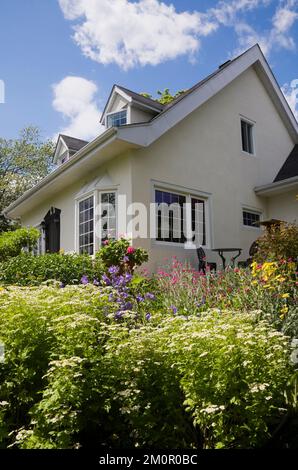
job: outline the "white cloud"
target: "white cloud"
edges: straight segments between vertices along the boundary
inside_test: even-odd
[[[167,60],[176,58],[181,55],[188,55],[191,59],[199,49],[200,45],[199,37],[208,35],[217,28],[217,21],[211,19],[205,14],[198,12],[177,12],[173,5],[168,5],[158,0],[141,0],[134,2],[127,0],[59,0],[59,4],[66,19],[78,21],[75,27],[74,39],[85,55],[93,60],[103,64],[115,63],[125,70],[140,65],[156,65]]]
[[[293,79],[290,84],[288,83],[284,84],[282,88],[283,93],[287,100],[297,120],[298,120],[298,79]]]
[[[235,30],[238,36],[239,46],[234,53],[240,53],[257,42],[259,43],[264,53],[265,53],[268,57],[272,50],[277,48],[281,49],[294,50],[296,46],[294,38],[290,35],[290,31],[298,17],[297,6],[298,8],[298,0],[289,0],[285,2],[280,1],[277,7],[274,15],[271,21],[272,26],[266,31],[259,33],[251,26],[244,22],[240,23],[235,22]]]
[[[60,131],[62,133],[87,140],[92,139],[101,133],[103,129],[99,122],[100,114],[101,114],[96,101],[96,97],[98,89],[95,83],[84,78],[75,76],[68,76],[53,86],[54,99],[52,104],[54,109],[62,114],[67,123]]]

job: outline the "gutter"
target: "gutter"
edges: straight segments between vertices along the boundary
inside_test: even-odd
[[[110,128],[96,138],[85,146],[66,162],[60,166],[44,178],[32,188],[24,193],[24,194],[6,208],[2,213],[6,216],[13,210],[20,204],[30,197],[36,192],[48,184],[60,175],[66,171],[76,163],[83,157],[88,153],[98,146],[105,143],[108,140],[116,136],[118,132],[118,128]]]
[[[298,185],[298,175],[293,177],[278,181],[265,185],[259,186],[254,188],[254,190],[257,195],[264,196],[269,196],[277,192],[281,192],[286,191],[291,189],[295,189]]]

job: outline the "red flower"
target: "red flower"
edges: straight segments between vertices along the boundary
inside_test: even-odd
[[[135,248],[131,246],[130,245],[127,249],[127,252],[125,253],[129,254],[133,254],[135,252]]]

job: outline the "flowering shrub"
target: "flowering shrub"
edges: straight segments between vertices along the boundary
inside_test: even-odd
[[[103,266],[99,259],[94,261],[89,255],[66,254],[58,253],[35,256],[28,253],[23,253],[0,264],[0,283],[7,284],[25,286],[31,286],[38,285],[49,280],[55,280],[60,281],[63,285],[70,284],[79,284],[84,275],[90,279],[99,279],[103,272]]]
[[[298,313],[297,309],[298,299],[298,280],[296,270],[296,263],[291,260],[281,260],[262,263],[252,262],[252,274],[253,278],[252,283],[258,291],[258,296],[263,298],[263,302],[262,309],[265,313],[267,318],[276,326],[281,328],[289,334],[293,336],[297,330],[298,324]],[[295,311],[296,313],[296,325],[294,330],[293,317]],[[291,318],[291,328],[288,319],[289,313]]]
[[[96,258],[102,261],[103,264],[108,268],[112,266],[118,266],[121,273],[126,272],[132,273],[136,267],[141,266],[144,262],[148,261],[148,253],[144,249],[140,248],[135,248],[130,245],[129,240],[124,238],[120,238],[119,240],[110,239],[105,241],[104,247],[103,245],[96,255]]]
[[[89,284],[59,289],[52,287],[2,289],[0,293],[0,339],[5,343],[5,361],[0,368],[1,390],[0,437],[2,448],[12,444],[26,448],[121,447],[195,448],[242,447],[261,447],[287,412],[285,393],[292,371],[288,358],[289,350],[287,338],[271,329],[265,322],[256,323],[253,315],[211,311],[199,317],[167,316],[166,312],[156,313],[149,322],[141,319],[131,328],[125,318],[120,322],[104,312],[112,286],[100,288]]]
[[[261,263],[268,261],[276,261],[284,259],[292,259],[294,262],[298,257],[298,224],[282,223],[271,226],[257,241],[257,250],[254,256],[254,261]]]
[[[29,251],[33,249],[37,242],[39,238],[40,234],[39,230],[32,228],[21,228],[14,231],[0,233],[0,262],[16,256],[20,254],[23,248],[27,248]]]

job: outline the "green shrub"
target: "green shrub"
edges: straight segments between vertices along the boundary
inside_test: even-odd
[[[34,248],[39,238],[40,234],[39,230],[32,228],[21,228],[14,231],[6,232],[0,234],[0,262],[19,255],[24,247],[30,251]]]
[[[122,238],[118,239],[120,240],[115,240],[111,239],[106,241],[104,245],[98,252],[96,255],[96,258],[101,260],[106,267],[117,266],[120,268],[120,272],[133,272],[135,268],[148,261],[148,253],[144,249],[140,248],[135,248],[130,245],[129,240]]]
[[[5,344],[5,363],[0,366],[0,436],[3,448],[13,443],[24,448],[120,447],[171,448],[259,447],[265,444],[288,410],[284,393],[293,371],[289,361],[288,338],[272,329],[264,322],[257,323],[253,314],[213,311],[202,313],[200,317],[169,316],[164,311],[152,313],[150,321],[137,320],[136,311],[127,311],[120,322],[115,321],[113,315],[106,315],[106,308],[110,302],[111,287],[99,288],[83,286],[25,288],[9,287],[0,291],[0,338]]]
[[[103,268],[99,259],[94,261],[89,255],[66,254],[58,253],[36,256],[27,253],[23,253],[0,264],[0,283],[5,284],[25,286],[32,286],[37,285],[48,280],[57,280],[64,284],[79,284],[83,276],[87,276],[91,283],[95,279],[99,279],[103,272]]]

